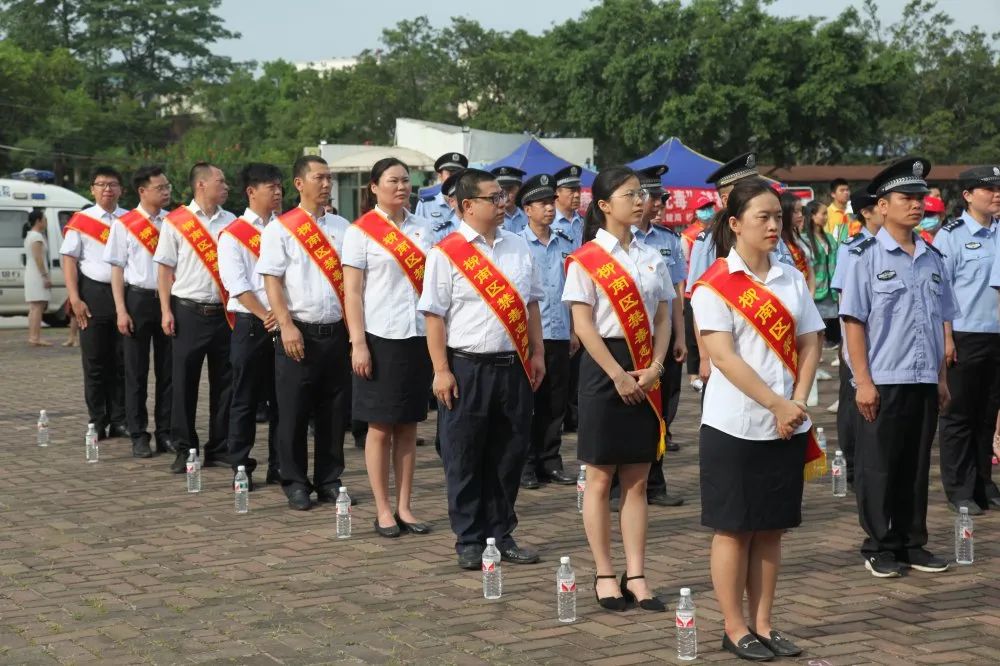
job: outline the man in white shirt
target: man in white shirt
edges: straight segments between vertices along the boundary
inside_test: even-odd
[[[97,204],[75,214],[67,225],[60,250],[66,286],[73,314],[79,324],[84,380],[84,391],[89,421],[95,425],[100,439],[107,437],[127,437],[129,433],[125,423],[124,386],[124,368],[120,335],[116,328],[115,304],[111,286],[111,265],[104,260],[104,250],[110,235],[111,227],[126,210],[117,205],[122,192],[122,178],[119,172],[109,166],[95,168],[90,191]]]
[[[231,370],[229,359],[231,329],[226,317],[224,291],[218,271],[217,242],[220,232],[236,218],[221,207],[228,197],[228,186],[223,172],[213,165],[200,161],[190,170],[190,182],[194,195],[191,203],[176,209],[167,216],[154,257],[158,267],[158,289],[161,313],[161,326],[165,334],[173,337],[173,369],[172,437],[179,450],[170,470],[178,474],[185,472],[189,447],[199,449],[199,440],[195,428],[199,383],[203,364],[207,356],[209,380],[209,431],[202,458],[203,466],[210,466],[226,460],[230,402]]]
[[[119,224],[113,224],[103,257],[112,267],[112,288],[117,316],[117,327],[122,336],[125,366],[125,398],[126,420],[132,442],[133,457],[152,458],[146,405],[150,350],[152,345],[155,371],[155,428],[156,448],[158,452],[177,452],[170,438],[170,419],[172,395],[171,338],[162,332],[157,294],[157,270],[153,259],[165,213],[163,207],[169,204],[172,188],[162,169],[157,166],[142,166],[133,175],[132,184],[139,197],[139,207],[121,216]]]

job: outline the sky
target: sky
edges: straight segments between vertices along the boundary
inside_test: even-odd
[[[365,49],[378,49],[382,30],[404,20],[426,15],[434,26],[448,25],[451,17],[460,14],[476,20],[485,27],[500,30],[524,29],[537,34],[568,19],[577,17],[597,0],[466,0],[460,3],[440,0],[378,0],[374,2],[334,0],[223,0],[219,12],[228,29],[240,32],[243,38],[216,43],[214,52],[242,61],[253,60],[260,62],[280,59],[297,62],[352,56]],[[977,26],[988,34],[1000,31],[1000,0],[938,0],[938,9],[952,16],[955,28],[966,29]],[[768,10],[781,16],[808,16],[833,17],[849,6],[861,6],[861,0],[776,0]],[[876,0],[884,25],[897,21],[908,0]]]

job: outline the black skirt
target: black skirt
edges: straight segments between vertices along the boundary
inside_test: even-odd
[[[806,433],[795,435],[789,440],[748,440],[735,437],[707,425],[702,425],[700,431],[700,478],[703,525],[714,529],[737,532],[794,528],[800,525],[807,437]]]
[[[647,400],[633,406],[626,404],[616,390],[613,382],[584,348],[581,355],[579,385],[578,449],[577,458],[584,462],[600,466],[655,462],[660,433],[658,420]],[[605,339],[604,341],[612,355],[625,370],[632,370],[633,366],[626,342],[622,339]]]
[[[388,339],[365,333],[372,361],[372,379],[364,379],[352,374],[352,418],[369,423],[400,424],[420,422],[427,419],[428,399],[432,377],[432,367],[425,337],[414,337],[403,339]]]

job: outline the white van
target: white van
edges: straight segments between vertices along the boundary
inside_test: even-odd
[[[67,189],[52,185],[19,180],[0,179],[0,316],[21,316],[29,313],[24,297],[23,274],[27,259],[24,250],[24,239],[22,232],[31,210],[37,208],[44,211],[47,219],[47,235],[51,265],[52,296],[43,320],[50,325],[65,325],[67,321],[64,307],[67,298],[59,251],[62,239],[62,230],[73,214],[90,204],[87,199]]]

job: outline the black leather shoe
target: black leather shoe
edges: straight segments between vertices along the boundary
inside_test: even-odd
[[[753,661],[771,661],[776,655],[761,643],[753,634],[748,634],[743,637],[736,643],[730,640],[727,634],[724,634],[722,642],[722,648],[730,652],[743,659]]]
[[[306,511],[313,507],[313,503],[310,498],[309,492],[301,488],[296,488],[288,491],[287,494],[289,508],[299,511]]]
[[[364,449],[366,444],[366,435],[354,435],[354,447],[360,449]]]
[[[178,449],[175,443],[168,437],[156,438],[156,453],[176,453]]]
[[[564,421],[562,431],[564,434],[577,433],[577,423],[573,422]]]
[[[537,563],[540,558],[538,552],[534,549],[526,547],[521,547],[515,544],[511,544],[501,550],[501,557],[502,561],[516,564],[530,564]]]
[[[153,455],[152,451],[149,445],[149,441],[147,437],[143,437],[132,441],[132,456],[138,458],[151,458]]]
[[[969,515],[976,516],[982,515],[985,513],[978,503],[972,500],[961,500],[954,503],[949,503],[949,507],[953,512],[958,513],[962,507],[967,508]]]
[[[470,570],[480,570],[482,563],[482,557],[483,547],[475,544],[470,544],[459,547],[457,555],[458,566],[463,569]]]
[[[220,467],[218,466],[226,467],[230,466],[227,460],[222,455],[208,455],[206,454],[202,461],[202,468],[213,467]]]
[[[108,430],[108,438],[129,438],[130,434],[127,427],[123,424],[112,424]]]
[[[267,403],[259,403],[255,415],[255,422],[259,424],[267,423],[269,420],[269,409]]]
[[[281,477],[278,469],[274,468],[268,468],[265,480],[265,484],[269,485],[274,484],[281,484]]]
[[[317,504],[336,504],[337,498],[339,494],[339,486],[338,488],[328,489],[319,489],[315,492],[317,496],[316,501]]]
[[[389,527],[384,527],[380,526],[377,517],[374,521],[374,528],[376,533],[381,536],[388,538],[398,538],[401,534],[401,530],[398,524],[394,524]]]
[[[673,496],[667,493],[665,493],[646,497],[648,505],[674,507],[684,505],[684,499],[679,497]]]
[[[770,650],[775,656],[782,657],[788,657],[797,656],[801,654],[803,650],[797,646],[791,641],[775,630],[771,630],[769,639],[752,631],[751,632],[760,642],[763,646]]]
[[[614,611],[621,612],[627,609],[628,603],[624,596],[614,597],[599,597],[596,589],[597,579],[616,579],[617,575],[612,574],[608,575],[595,575],[594,585],[595,591],[595,598],[600,606],[605,609]]]
[[[176,453],[174,461],[170,464],[170,471],[175,474],[181,474],[186,473],[186,464],[188,453],[181,450]]]
[[[677,452],[680,450],[680,446],[671,439],[666,442],[666,451],[673,452]]]
[[[666,607],[664,603],[655,597],[647,599],[638,599],[635,594],[628,589],[628,581],[636,579],[644,579],[645,575],[632,576],[628,576],[623,572],[620,583],[620,588],[623,596],[628,604],[635,603],[643,610],[654,612],[666,612]]]
[[[402,520],[397,512],[394,517],[399,528],[402,532],[409,532],[421,535],[431,533],[431,526],[424,523],[408,523]]]
[[[551,470],[544,473],[547,479],[552,482],[561,485],[574,485],[576,482],[576,478],[568,476],[563,470]]]
[[[1000,496],[996,496],[994,497],[989,497],[987,500],[988,507],[992,509],[1000,509]]]
[[[526,470],[522,472],[520,483],[521,487],[527,489],[538,489],[540,486],[539,481],[535,472],[531,470]]]
[[[425,446],[427,442],[425,438],[421,437],[417,437],[416,440],[416,446]]]

